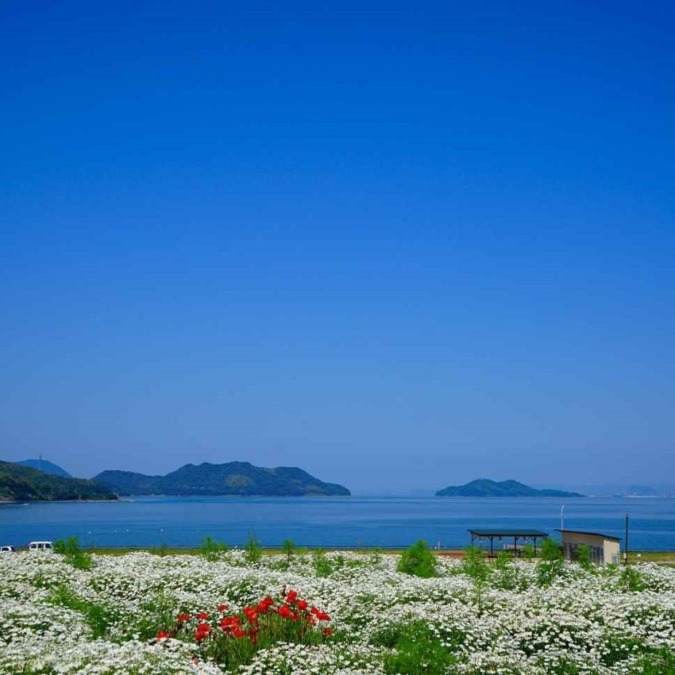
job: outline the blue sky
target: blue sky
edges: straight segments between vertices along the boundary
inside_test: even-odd
[[[660,482],[675,473],[675,85],[673,78],[675,10],[670,3],[245,2],[2,3],[0,10],[0,245],[0,360],[0,444],[3,460],[42,456],[83,477],[111,468],[163,473],[188,462],[246,460],[262,466],[295,465],[358,492],[434,490],[482,476],[535,483]]]

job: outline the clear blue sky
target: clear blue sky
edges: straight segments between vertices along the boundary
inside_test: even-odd
[[[675,56],[673,3],[411,2],[66,2],[3,2],[0,8],[0,243],[0,359],[0,456],[9,461],[42,455],[81,477],[114,468],[161,474],[188,462],[246,460],[262,466],[294,465],[358,491],[434,490],[481,476],[535,483],[660,482],[675,475]]]

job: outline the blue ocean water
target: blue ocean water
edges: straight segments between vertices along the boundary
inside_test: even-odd
[[[540,529],[554,536],[561,525],[561,508],[564,504],[564,528],[599,532],[624,539],[626,518],[629,513],[629,545],[631,550],[675,550],[675,499],[585,498],[396,498],[250,498],[151,497],[123,499],[118,502],[87,502],[11,504],[0,504],[0,544],[22,545],[34,539],[54,539],[76,536],[83,545],[106,547],[198,546],[206,536],[240,547],[252,531],[263,546],[280,546],[286,538],[301,547],[405,547],[419,539],[442,548],[461,548],[470,544],[468,528],[511,528]]]

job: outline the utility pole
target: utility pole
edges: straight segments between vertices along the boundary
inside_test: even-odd
[[[624,565],[628,565],[629,541],[629,515],[630,514],[626,513],[625,520],[625,542],[624,561]]]
[[[563,530],[564,528],[564,511],[565,507],[564,504],[561,508],[560,513],[560,529]]]

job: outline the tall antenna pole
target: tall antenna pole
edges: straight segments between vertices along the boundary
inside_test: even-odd
[[[625,520],[625,544],[624,561],[625,565],[628,565],[629,540],[629,515],[630,514],[626,513]]]
[[[564,512],[565,506],[564,504],[561,508],[560,513],[560,529],[563,530],[564,528]]]

